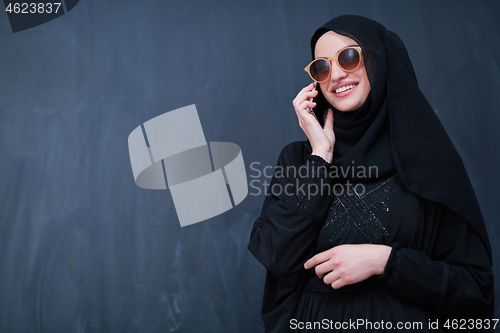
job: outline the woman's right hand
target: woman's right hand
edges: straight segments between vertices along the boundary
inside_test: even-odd
[[[312,155],[320,156],[327,162],[331,163],[333,158],[333,152],[335,141],[335,135],[333,129],[333,112],[330,108],[327,112],[323,129],[314,115],[310,110],[316,106],[316,103],[308,100],[317,96],[318,90],[314,90],[314,83],[311,83],[299,92],[293,101],[293,105],[297,114],[299,125],[306,135],[310,142],[313,150]]]

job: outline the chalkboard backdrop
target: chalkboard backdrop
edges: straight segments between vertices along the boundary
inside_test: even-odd
[[[283,145],[303,138],[291,102],[299,90],[311,81],[302,69],[310,61],[309,40],[315,29],[333,17],[347,13],[363,15],[379,21],[398,34],[406,44],[423,91],[461,154],[481,205],[493,247],[498,297],[500,293],[499,197],[500,173],[500,72],[500,3],[496,1],[216,1],[82,0],[70,12],[48,23],[13,34],[6,13],[0,15],[0,332],[264,332],[260,312],[265,270],[247,250],[250,231],[264,200],[265,183]],[[181,228],[169,190],[144,190],[134,183],[127,146],[129,132],[155,116],[195,103],[207,141],[231,141],[241,147],[249,181],[254,180],[246,199],[232,210],[203,222]]]

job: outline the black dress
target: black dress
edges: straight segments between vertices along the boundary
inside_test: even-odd
[[[255,222],[248,248],[267,270],[262,313],[267,332],[332,331],[361,332],[393,330],[418,331],[442,331],[449,318],[484,318],[493,301],[491,264],[484,243],[475,228],[454,211],[436,202],[422,198],[407,189],[397,174],[349,190],[345,185],[341,194],[339,186],[333,193],[334,179],[325,172],[317,172],[320,166],[329,166],[323,159],[310,155],[310,145],[304,142],[296,142],[284,148],[278,160],[278,165],[260,216]],[[335,290],[314,275],[314,270],[305,270],[302,265],[314,255],[341,244],[363,244],[367,243],[391,245],[392,249],[384,274]],[[297,170],[303,165],[302,174],[283,173],[282,169]],[[324,191],[307,191],[323,187]]]

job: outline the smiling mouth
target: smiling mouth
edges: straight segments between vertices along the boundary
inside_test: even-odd
[[[338,94],[339,93],[349,90],[355,87],[356,86],[358,85],[356,84],[352,84],[350,85],[344,86],[334,90],[334,92]]]

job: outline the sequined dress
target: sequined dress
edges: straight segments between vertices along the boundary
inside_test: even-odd
[[[487,292],[491,281],[491,269],[485,247],[475,229],[456,213],[439,203],[422,198],[407,190],[400,175],[394,174],[365,184],[354,191],[333,195],[329,191],[312,196],[299,191],[267,196],[261,216],[254,225],[249,246],[250,251],[267,269],[262,314],[267,332],[372,332],[397,331],[397,325],[407,325],[404,330],[410,332],[442,331],[445,320],[452,317],[462,318],[471,314],[470,308],[480,310],[488,307],[494,297]],[[362,282],[334,290],[315,275],[313,270],[306,271],[303,267],[304,262],[315,254],[342,244],[368,244],[387,244],[393,248],[383,275],[374,276]],[[325,163],[321,158],[305,154],[299,142],[284,148],[277,166],[306,165],[310,169]],[[333,181],[326,175],[315,177],[279,177],[275,174],[271,186],[305,188]],[[438,330],[428,326],[438,320]],[[308,330],[307,323],[316,327]],[[362,324],[354,327],[352,321]]]
[[[429,317],[417,306],[395,296],[384,288],[377,278],[336,290],[327,285],[310,270],[306,275],[306,280],[293,318],[302,323],[316,323],[317,331],[339,328],[344,331],[359,331],[396,326],[398,322],[412,323],[414,328],[421,328],[415,331],[427,331],[422,328],[428,324]],[[314,252],[319,253],[341,244],[390,244],[389,232],[397,231],[398,226],[391,222],[408,220],[405,214],[414,215],[413,222],[417,222],[419,206],[418,199],[403,189],[401,179],[397,174],[388,178],[366,184],[336,196],[330,208],[323,226],[318,236]],[[413,230],[408,230],[397,239],[404,244],[416,235],[423,234],[417,223],[413,223]],[[360,318],[365,322],[356,322]],[[404,314],[411,310],[411,315]],[[328,325],[323,320],[327,319]],[[305,329],[300,331],[311,331]]]

